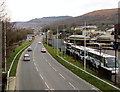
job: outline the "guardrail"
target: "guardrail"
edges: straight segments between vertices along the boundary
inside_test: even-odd
[[[16,55],[12,61],[12,62],[9,69],[7,73],[7,91],[9,88],[9,83],[8,85],[9,81],[9,76],[13,65],[15,61],[15,60],[20,53],[26,48],[30,45],[30,44],[26,46],[19,51]]]
[[[66,62],[71,65],[78,69],[91,76],[101,81],[106,84],[107,84],[112,87],[120,91],[120,88],[117,87],[105,81],[94,75],[86,71],[81,68],[80,68],[73,64],[69,62],[63,58],[58,55],[57,54],[58,57]]]

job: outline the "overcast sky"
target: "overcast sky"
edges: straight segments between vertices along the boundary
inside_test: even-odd
[[[11,21],[27,21],[34,18],[39,18],[51,16],[63,16],[67,15],[75,17],[75,16],[79,16],[89,12],[91,12],[95,10],[106,9],[117,8],[118,6],[118,4],[119,0],[7,0],[6,4],[9,15],[11,19]]]

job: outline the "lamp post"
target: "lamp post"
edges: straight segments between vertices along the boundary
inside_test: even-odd
[[[85,26],[84,39],[84,70],[86,70],[86,23],[85,21]]]
[[[57,27],[57,56],[58,54],[58,25]]]

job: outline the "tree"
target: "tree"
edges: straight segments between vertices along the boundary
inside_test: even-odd
[[[5,0],[0,0],[0,21],[6,20],[5,19],[7,14],[5,10]]]

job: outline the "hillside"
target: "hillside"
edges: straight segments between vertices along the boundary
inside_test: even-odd
[[[39,28],[50,23],[54,23],[56,21],[66,19],[71,18],[71,16],[53,16],[55,17],[50,17],[36,18],[26,22],[17,22],[15,26],[18,28],[32,28],[37,29],[39,26]]]
[[[23,22],[22,24],[22,22],[16,23],[16,27],[19,28],[33,28],[38,29],[48,24],[53,26],[58,25],[65,24],[70,26],[77,25],[82,25],[86,22],[88,24],[96,25],[107,24],[116,24],[118,19],[117,16],[118,10],[117,8],[115,9],[108,9],[98,10],[82,15],[77,17],[65,16],[50,17],[36,18],[31,20],[27,22]]]
[[[118,11],[118,9],[105,9],[103,10],[99,10],[88,13],[81,16],[75,17],[69,19],[61,20],[63,21],[58,21],[54,24],[60,24],[75,25],[82,25],[86,22],[88,24],[113,24],[117,23],[118,18],[117,17],[118,13],[117,15]]]
[[[71,18],[71,16],[58,16],[54,17],[49,17],[37,18],[33,19],[27,22],[32,23],[43,23],[41,24],[53,23],[53,22],[58,20]]]

